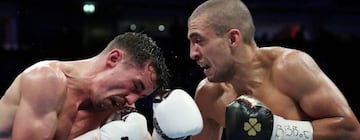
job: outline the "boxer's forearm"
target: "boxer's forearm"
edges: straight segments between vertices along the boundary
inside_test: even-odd
[[[359,128],[354,124],[358,124],[357,120],[355,120],[351,117],[332,117],[334,118],[329,118],[316,120],[312,121],[312,123],[314,131],[314,140],[320,140],[324,139],[329,140],[336,140],[340,139],[353,140],[359,140],[360,138],[360,128]]]

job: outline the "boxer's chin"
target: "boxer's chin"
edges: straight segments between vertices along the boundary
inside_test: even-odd
[[[211,74],[213,75],[206,75],[208,80],[208,81],[213,82],[224,82],[225,80],[221,77],[215,76],[217,75]]]
[[[217,80],[215,77],[213,70],[212,72],[211,69],[204,69],[204,73],[207,78],[210,82],[216,82]]]
[[[203,72],[207,77],[211,77],[212,73],[213,74],[211,70],[213,70],[209,67],[205,67],[203,70]]]

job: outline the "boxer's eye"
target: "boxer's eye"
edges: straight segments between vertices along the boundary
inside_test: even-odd
[[[194,42],[198,44],[202,42],[203,41],[199,38],[196,38]]]
[[[191,42],[195,44],[199,44],[200,45],[203,41],[203,40],[198,34],[194,34],[190,36],[191,40]]]
[[[140,81],[138,81],[134,80],[133,83],[133,87],[134,87],[133,91],[137,93],[139,93],[145,89],[145,88],[144,84]]]
[[[205,44],[205,40],[200,38],[196,38],[194,42],[194,43],[200,45],[198,46],[203,46]]]

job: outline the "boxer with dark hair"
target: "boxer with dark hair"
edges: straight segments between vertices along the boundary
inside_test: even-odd
[[[221,140],[221,134],[225,133],[225,138],[229,140],[244,139],[255,139],[288,140],[292,139],[303,140],[337,140],[341,139],[360,140],[360,124],[343,94],[329,77],[322,71],[313,58],[303,51],[278,46],[268,47],[258,47],[254,38],[255,29],[250,12],[243,2],[239,0],[208,0],[196,8],[188,19],[188,38],[190,42],[190,57],[203,69],[206,79],[199,83],[195,97],[204,121],[204,129],[197,135],[190,138],[194,140]],[[224,127],[226,132],[222,132]]]
[[[155,89],[166,87],[169,76],[169,72],[165,64],[165,60],[160,49],[155,42],[147,34],[128,32],[117,36],[112,40],[102,52],[95,56],[87,59],[68,61],[48,60],[39,62],[31,66],[18,75],[6,92],[0,101],[0,139],[13,140],[23,140],[27,139],[32,140],[64,140],[71,139],[96,128],[105,123],[111,114],[117,110],[124,108],[126,104],[131,105],[140,98],[147,96],[152,93]]]

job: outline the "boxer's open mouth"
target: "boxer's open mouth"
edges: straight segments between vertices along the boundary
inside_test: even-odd
[[[211,67],[208,65],[204,65],[199,67],[202,67],[200,68],[207,69]]]
[[[211,67],[208,65],[206,65],[202,68],[207,69]]]
[[[110,99],[113,105],[119,107],[120,106],[124,106],[125,104],[125,99],[121,97],[115,96],[111,97]]]

